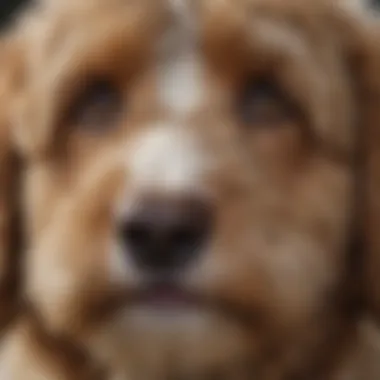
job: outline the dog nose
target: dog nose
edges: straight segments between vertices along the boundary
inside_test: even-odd
[[[165,272],[182,269],[196,258],[202,250],[210,235],[212,219],[211,206],[203,200],[192,198],[183,198],[181,199],[147,199],[138,206],[138,210],[123,222],[121,234],[127,254],[131,256],[138,267],[149,272]]]

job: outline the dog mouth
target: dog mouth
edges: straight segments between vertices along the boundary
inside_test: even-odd
[[[103,293],[102,291],[100,297],[95,296],[85,308],[91,311],[88,313],[101,319],[106,318],[122,310],[130,310],[135,308],[139,308],[157,311],[184,311],[207,309],[211,308],[212,303],[211,299],[191,290],[187,289],[177,281],[161,280],[154,281],[147,281],[138,286],[125,288],[109,289]]]
[[[132,296],[129,300],[129,306],[137,307],[141,306],[161,310],[177,310],[182,309],[184,310],[205,308],[207,303],[205,298],[198,294],[189,290],[182,286],[178,282],[163,280],[147,282],[145,285],[133,291]]]
[[[207,294],[190,289],[182,285],[180,281],[159,279],[154,281],[148,281],[138,287],[125,289],[114,290],[110,293],[106,292],[99,300],[94,302],[88,310],[91,310],[91,319],[97,320],[111,317],[122,310],[126,311],[130,310],[141,309],[155,313],[173,314],[208,313],[222,315],[227,319],[250,328],[257,326],[261,319],[259,313],[254,309],[231,299],[226,299],[225,295]]]
[[[179,281],[160,280],[146,283],[145,285],[133,290],[124,304],[123,309],[130,309],[139,308],[152,311],[155,313],[171,313],[175,314],[198,313],[208,313],[220,315],[241,325],[251,328],[259,322],[259,314],[251,309],[247,309],[246,306],[232,300],[226,299],[223,295],[219,296],[215,294],[207,294],[190,289],[182,285]]]

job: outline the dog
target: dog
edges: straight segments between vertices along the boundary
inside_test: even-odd
[[[379,62],[378,23],[361,2],[330,0],[155,0],[85,0],[81,2],[46,0],[37,5],[17,31],[24,47],[19,57],[23,70],[17,94],[11,97],[10,141],[22,163],[21,203],[24,230],[23,273],[25,307],[3,342],[0,358],[0,379],[90,379],[172,379],[344,380],[374,380],[380,378],[379,290],[378,195]]]

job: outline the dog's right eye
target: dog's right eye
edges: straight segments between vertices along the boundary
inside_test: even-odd
[[[270,80],[266,79],[250,81],[244,86],[238,100],[238,112],[240,119],[244,125],[251,128],[264,127],[279,127],[296,118],[298,113],[297,108],[289,98],[284,93],[281,88]]]
[[[69,114],[70,123],[77,126],[82,129],[92,132],[101,132],[115,126],[121,116],[123,107],[123,99],[122,92],[111,82],[104,80],[96,80],[86,86],[77,99],[70,111]]]

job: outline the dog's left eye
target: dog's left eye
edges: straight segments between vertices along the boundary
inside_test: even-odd
[[[100,131],[107,130],[111,127],[115,126],[122,113],[123,105],[123,97],[121,91],[112,83],[105,80],[96,80],[86,86],[72,108],[69,116],[71,123],[76,125],[81,128],[91,131]]]
[[[243,124],[249,127],[277,127],[282,125],[283,123],[293,119],[296,111],[294,105],[284,93],[281,88],[271,81],[266,79],[257,81],[248,82],[243,88],[238,99],[238,111],[239,117]]]

